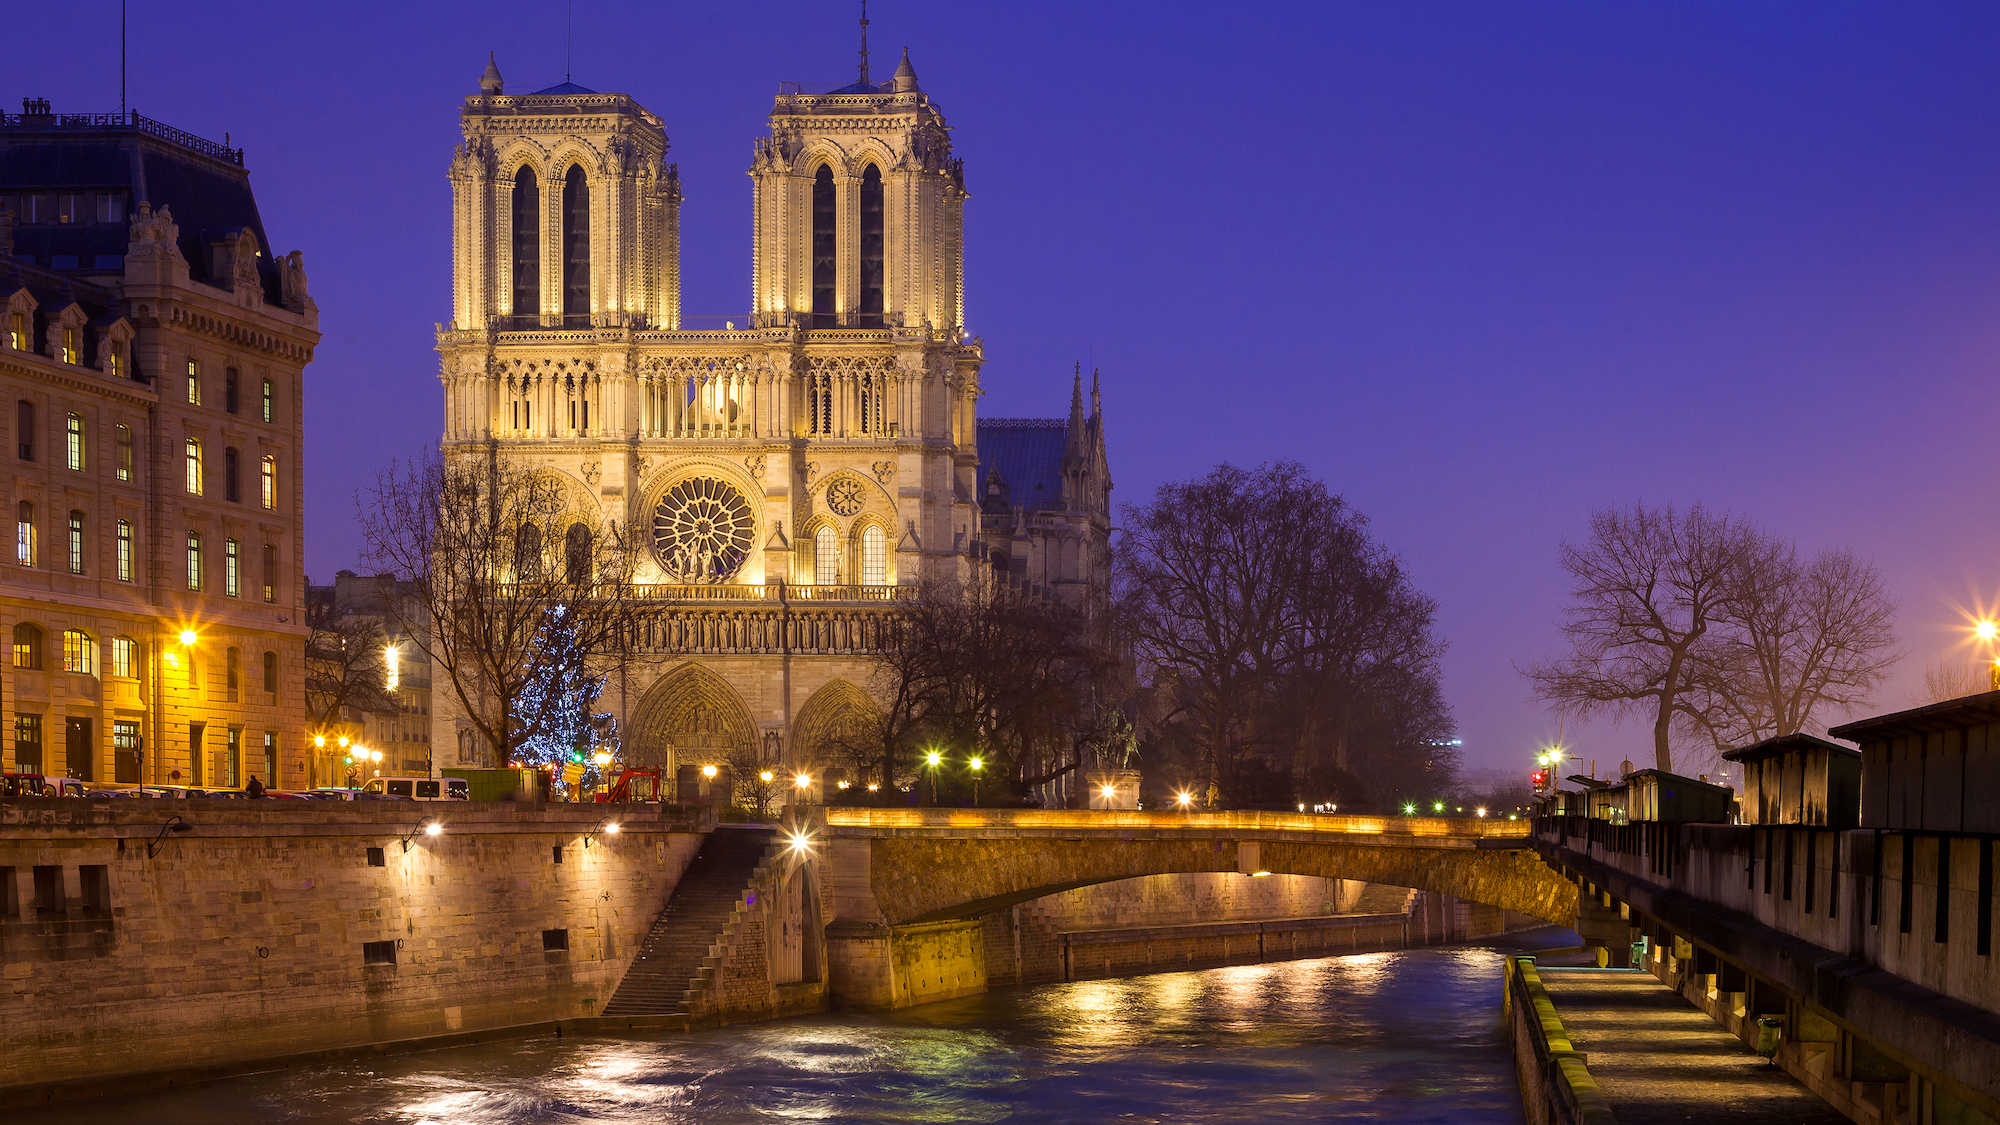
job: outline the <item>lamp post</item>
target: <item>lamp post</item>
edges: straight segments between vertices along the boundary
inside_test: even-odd
[[[979,785],[983,763],[983,758],[974,755],[969,762],[969,766],[972,773],[973,787],[973,807],[979,807]]]
[[[937,772],[942,760],[942,756],[940,752],[934,750],[927,753],[926,758],[930,771],[933,794],[933,808],[938,804],[938,785]]]

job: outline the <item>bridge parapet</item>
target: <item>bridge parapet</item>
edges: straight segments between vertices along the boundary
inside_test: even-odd
[[[825,813],[827,829],[836,836],[875,836],[912,835],[974,838],[1107,836],[1164,839],[1260,839],[1296,836],[1318,839],[1430,847],[1528,847],[1531,822],[1495,819],[1325,815],[1261,811],[1194,812],[1158,812],[1117,810],[963,809],[927,808],[827,808]]]

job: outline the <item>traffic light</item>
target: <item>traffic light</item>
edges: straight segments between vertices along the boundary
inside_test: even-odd
[[[1532,785],[1538,790],[1545,784],[1547,776],[1546,772],[1542,770],[1532,771],[1530,776]]]

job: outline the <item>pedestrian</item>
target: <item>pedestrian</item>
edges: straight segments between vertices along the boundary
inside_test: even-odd
[[[266,793],[265,787],[255,775],[251,775],[245,789],[246,797],[254,799],[261,799],[265,797]]]

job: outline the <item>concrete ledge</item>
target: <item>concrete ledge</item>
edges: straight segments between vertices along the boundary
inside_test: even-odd
[[[1576,1050],[1540,979],[1532,956],[1508,957],[1503,1002],[1514,1052],[1524,1111],[1531,1125],[1617,1125],[1617,1117],[1587,1067],[1587,1055]]]

